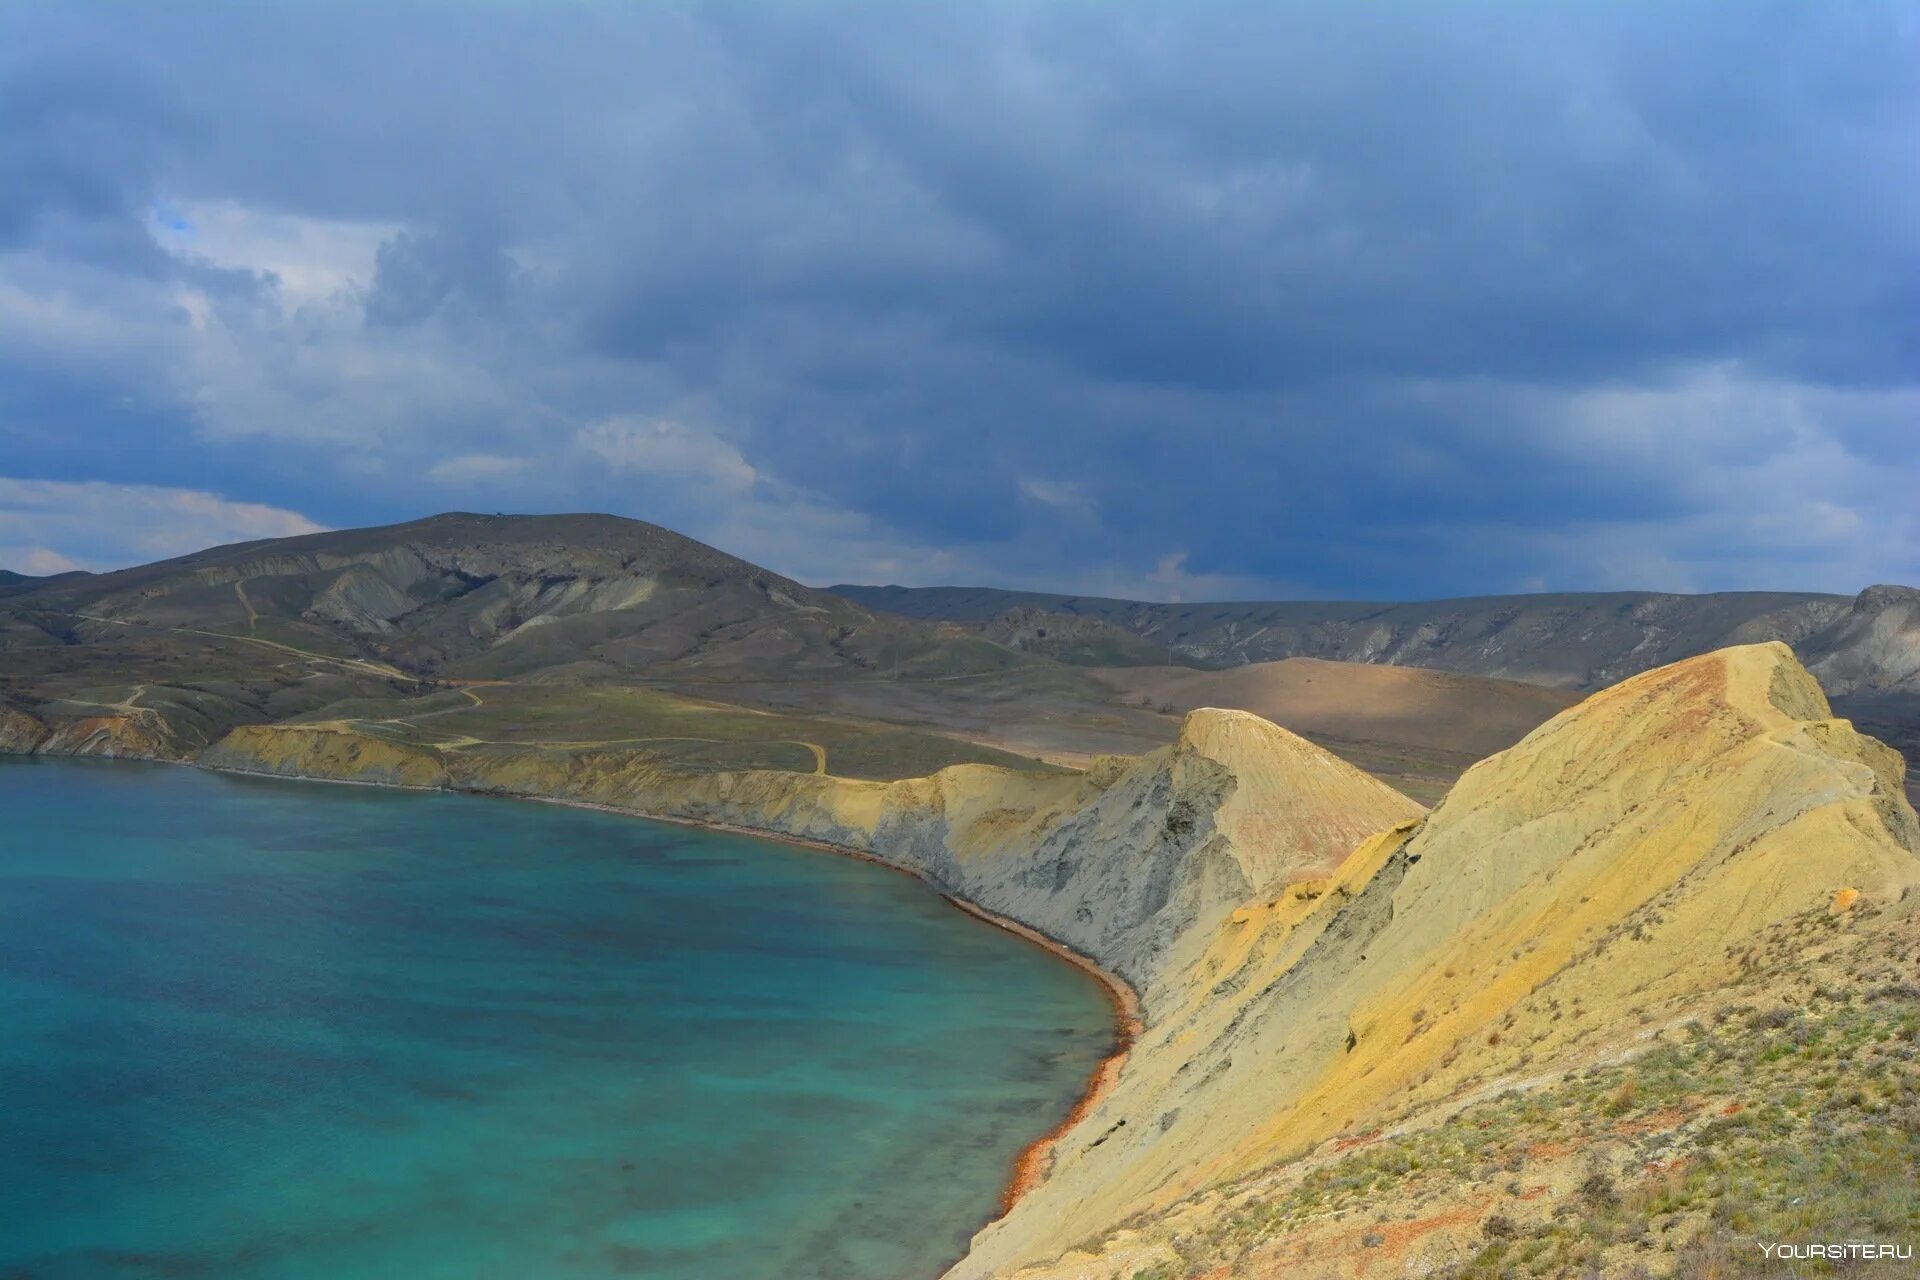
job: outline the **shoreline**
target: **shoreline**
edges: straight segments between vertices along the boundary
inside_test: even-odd
[[[956,909],[1044,951],[1086,973],[1098,983],[1110,1004],[1113,1043],[1107,1054],[1096,1063],[1074,1104],[1060,1121],[1019,1150],[1003,1183],[994,1215],[981,1224],[980,1231],[1008,1215],[1019,1201],[1045,1178],[1058,1142],[1109,1095],[1143,1028],[1140,996],[1125,980],[1103,968],[1096,960],[1033,928],[959,896],[919,870],[896,863],[870,851],[819,839],[778,833],[721,821],[662,815],[630,807],[577,799],[473,788],[433,787],[355,779],[315,777],[208,765],[188,760],[170,761],[216,773],[291,781],[331,783],[418,792],[437,792],[556,805],[758,839],[862,861],[915,879]]]
[[[1029,926],[960,897],[920,871],[891,861],[869,851],[813,838],[781,834],[724,822],[655,814],[627,807],[574,799],[469,790],[465,794],[527,800],[760,839],[862,861],[915,879],[956,909],[1050,954],[1094,978],[1106,996],[1111,1010],[1112,1048],[1094,1067],[1076,1102],[1058,1123],[1020,1149],[1000,1192],[996,1214],[981,1225],[982,1229],[1005,1217],[1046,1175],[1057,1142],[1109,1095],[1143,1027],[1139,996],[1125,980],[1101,967],[1096,960]]]
[[[1029,942],[1089,974],[1102,986],[1112,1007],[1113,1044],[1108,1054],[1096,1064],[1076,1103],[1055,1126],[1028,1144],[1016,1157],[1011,1175],[1001,1193],[997,1220],[1008,1215],[1022,1197],[1042,1181],[1050,1167],[1053,1150],[1068,1131],[1092,1112],[1110,1093],[1143,1028],[1139,997],[1125,981],[1101,968],[1093,959],[1018,922],[946,892],[919,877],[957,909]]]

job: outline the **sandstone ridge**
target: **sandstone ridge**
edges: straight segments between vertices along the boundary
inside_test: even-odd
[[[1429,817],[1365,841],[1331,877],[1236,911],[1190,962],[1147,996],[1152,1021],[1120,1086],[1081,1131],[1117,1135],[1098,1149],[1064,1143],[1054,1178],[981,1237],[954,1277],[1001,1275],[1061,1254],[1065,1242],[1092,1243],[1037,1275],[1109,1275],[1142,1247],[1231,1211],[1232,1188],[1336,1143],[1441,1114],[1457,1101],[1620,1050],[1646,1027],[1680,1019],[1739,978],[1761,940],[1790,921],[1858,911],[1861,930],[1911,926],[1920,841],[1897,754],[1832,718],[1823,693],[1782,643],[1727,649],[1641,675],[1592,697],[1471,770]]]

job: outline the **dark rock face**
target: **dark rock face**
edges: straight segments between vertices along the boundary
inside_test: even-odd
[[[1920,695],[1920,590],[1904,586],[1876,585],[1862,592],[1846,615],[1814,637],[1802,648],[1802,656],[1831,696],[1903,693]]]
[[[29,754],[36,750],[49,736],[46,726],[27,713],[0,703],[0,754]]]

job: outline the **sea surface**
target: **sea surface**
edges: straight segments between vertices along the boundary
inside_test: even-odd
[[[916,1280],[936,1274],[989,1215],[1016,1152],[1064,1115],[1110,1040],[1109,1005],[1091,978],[1030,945],[963,915],[913,880],[874,866],[781,844],[533,803],[219,776],[177,766],[0,760],[0,1276],[10,1280],[566,1280],[628,1276],[704,1280]]]

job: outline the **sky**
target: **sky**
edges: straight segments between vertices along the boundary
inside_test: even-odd
[[[1411,598],[1542,590],[1855,589],[1920,573],[1920,3],[976,3],[284,4],[0,3],[0,566],[31,574],[121,566],[230,541],[409,519],[441,511],[605,511],[655,521],[808,582],[996,585],[1154,598]]]

